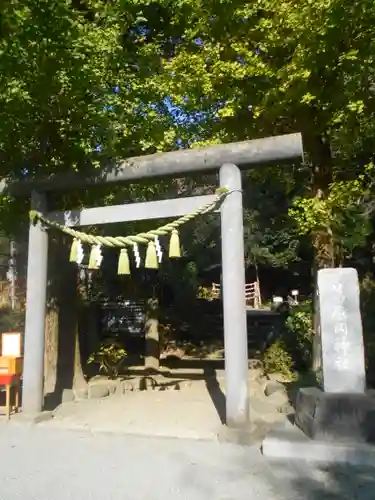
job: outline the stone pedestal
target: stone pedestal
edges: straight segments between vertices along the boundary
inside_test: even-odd
[[[297,397],[295,423],[310,439],[323,441],[357,443],[375,443],[375,397],[373,393],[327,393],[318,388],[312,387],[300,389]]]

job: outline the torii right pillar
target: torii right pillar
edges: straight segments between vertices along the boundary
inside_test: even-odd
[[[225,360],[226,410],[226,425],[231,428],[238,429],[246,427],[249,423],[248,355],[247,323],[245,295],[245,277],[243,213],[241,170],[234,164],[224,164],[220,169],[220,186],[232,192],[226,198],[221,207],[222,273],[223,284],[222,288],[223,298],[224,328]]]

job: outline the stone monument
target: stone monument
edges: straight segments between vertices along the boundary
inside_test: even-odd
[[[360,308],[358,275],[356,270],[352,268],[321,269],[318,273],[318,294],[319,328],[316,334],[320,336],[318,343],[321,359],[321,387],[304,388],[299,391],[296,404],[296,424],[312,439],[364,442],[375,442],[375,397],[366,392],[365,357],[364,353],[362,325]]]
[[[320,324],[323,388],[325,392],[336,393],[363,393],[366,388],[366,380],[362,325],[359,298],[360,294],[357,271],[351,268],[339,268],[337,269],[324,269],[318,272],[318,294],[320,317]]]

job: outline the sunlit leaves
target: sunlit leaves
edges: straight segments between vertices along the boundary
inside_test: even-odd
[[[367,237],[371,231],[369,201],[374,181],[374,165],[371,163],[365,166],[365,173],[359,175],[355,180],[347,181],[336,181],[330,185],[328,196],[324,198],[314,197],[300,197],[295,199],[293,208],[289,211],[291,217],[295,219],[298,224],[301,234],[313,234],[322,231],[330,232],[337,246],[341,248],[343,253],[350,253],[353,249],[364,245]]]

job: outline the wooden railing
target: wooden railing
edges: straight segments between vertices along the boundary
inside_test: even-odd
[[[219,299],[221,294],[221,289],[220,284],[218,284],[212,283],[212,297],[215,299]]]
[[[259,282],[254,282],[249,284],[245,284],[245,294],[246,304],[251,306],[256,309],[258,309],[262,306],[261,298]]]
[[[249,306],[255,309],[259,309],[262,304],[260,290],[259,282],[252,282],[254,283],[245,284],[245,288],[244,292],[246,303]],[[221,285],[216,283],[212,283],[212,298],[219,299],[221,295]]]

